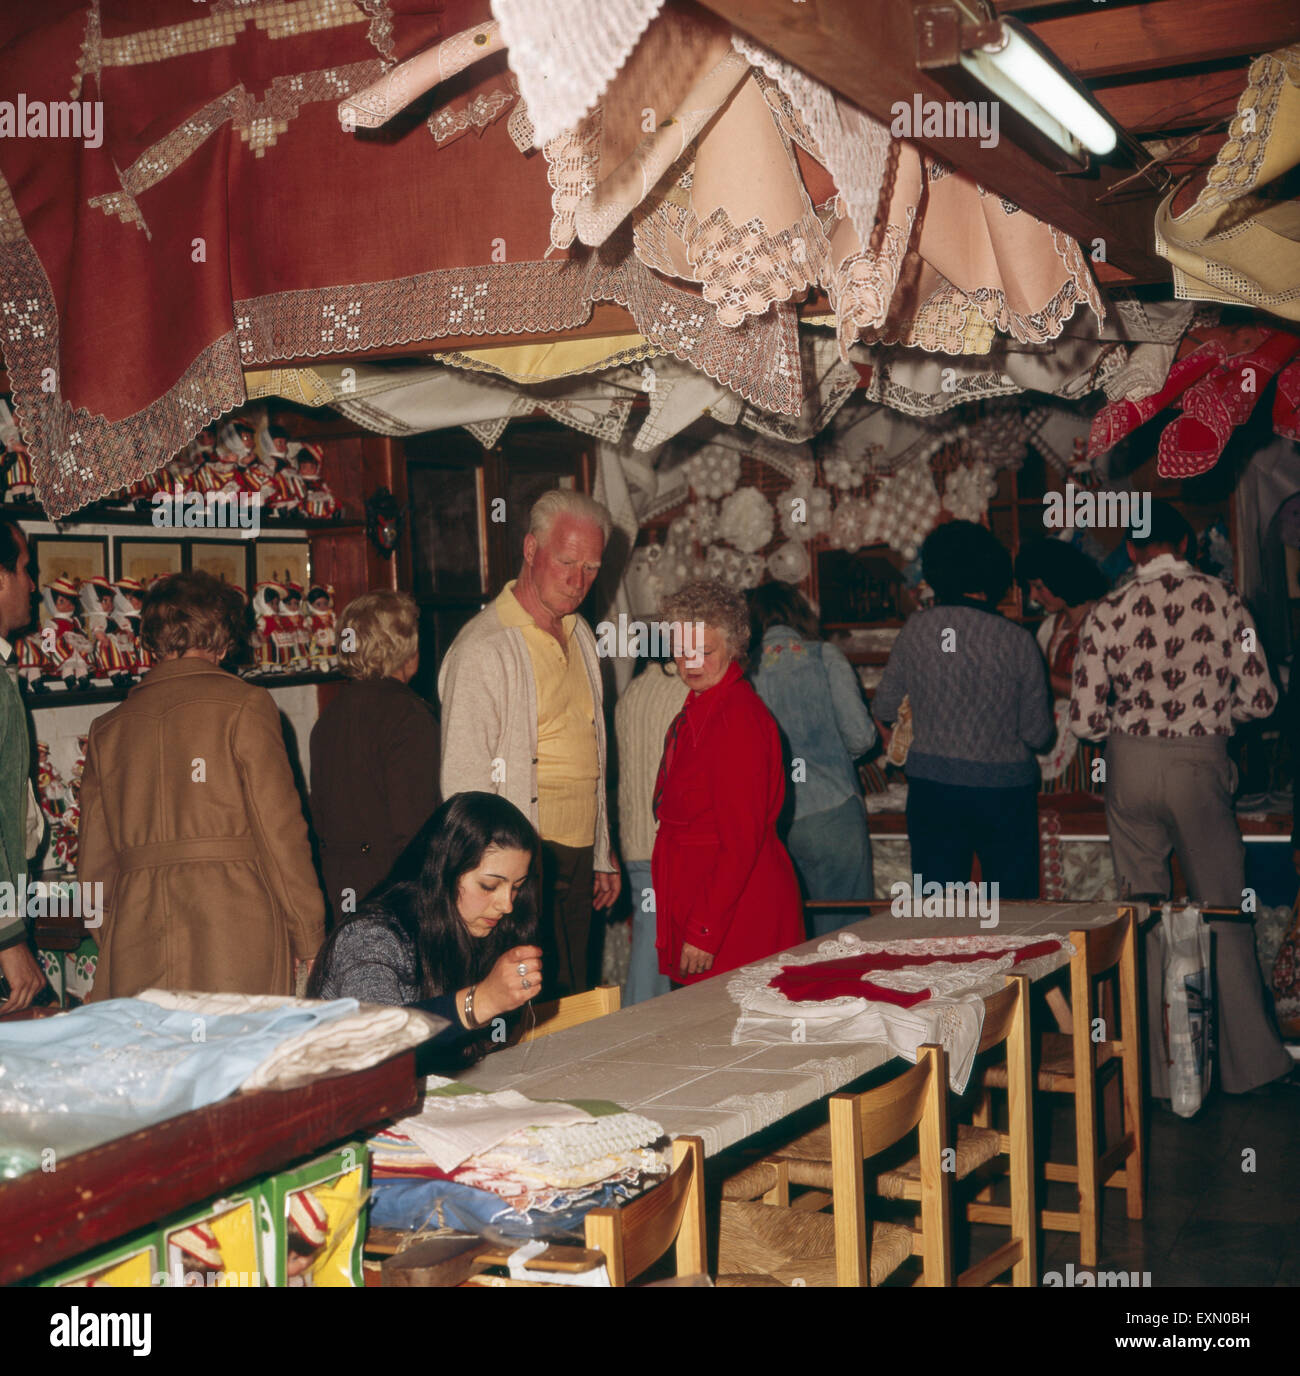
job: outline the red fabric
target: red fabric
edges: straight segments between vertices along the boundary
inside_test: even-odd
[[[784,766],[776,722],[734,663],[714,688],[688,698],[671,765],[664,781],[652,867],[661,973],[690,984],[774,954],[800,942],[804,935],[800,895],[793,866],[774,829],[784,796]],[[678,965],[684,941],[715,955],[710,972],[683,976]]]
[[[930,990],[908,992],[886,988],[863,978],[869,971],[896,970],[938,963],[971,963],[1014,955],[1013,965],[1054,952],[1060,948],[1060,941],[1046,940],[1020,947],[945,954],[893,954],[880,952],[799,966],[786,966],[768,985],[793,1001],[827,1001],[840,997],[854,997],[886,1002],[905,1008],[926,1000],[932,995]]]

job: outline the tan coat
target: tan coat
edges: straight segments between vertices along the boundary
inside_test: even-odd
[[[156,664],[122,704],[92,724],[82,785],[78,879],[103,882],[103,926],[92,933],[101,950],[91,999],[130,996],[150,986],[202,991],[283,994],[293,993],[293,958],[313,958],[323,938],[323,900],[311,860],[307,830],[287,757],[278,713],[270,694],[198,658]]]

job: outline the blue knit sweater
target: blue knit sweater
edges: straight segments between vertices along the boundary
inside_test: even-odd
[[[935,607],[913,615],[900,631],[872,704],[877,719],[895,721],[904,695],[910,699],[914,734],[906,765],[907,776],[941,783],[987,787],[1021,787],[1035,784],[1039,776],[1035,756],[1053,740],[1054,726],[1045,662],[1033,637],[1023,628],[971,603]]]

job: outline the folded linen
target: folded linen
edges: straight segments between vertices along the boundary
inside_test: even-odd
[[[949,1082],[955,1093],[965,1092],[982,1030],[984,997],[1000,989],[1011,968],[1035,978],[1067,963],[1074,949],[1066,936],[1043,933],[1032,941],[980,936],[865,943],[848,931],[821,945],[816,954],[746,967],[730,979],[727,992],[742,1010],[731,1040],[781,1043],[882,1042],[894,1054],[915,1062],[920,1045],[941,1044],[949,1055]],[[912,957],[905,967],[874,972],[873,982],[886,989],[908,993],[926,991],[930,996],[908,1008],[861,996],[841,996],[823,1000],[792,998],[770,985],[785,969],[876,954]],[[1046,952],[1016,961],[1022,947],[1052,943]],[[937,956],[932,963],[916,965],[916,957]]]

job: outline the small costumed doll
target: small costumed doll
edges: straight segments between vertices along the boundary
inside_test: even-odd
[[[329,1221],[327,1213],[314,1193],[305,1188],[291,1193],[287,1200],[286,1235],[286,1279],[290,1285],[312,1286],[311,1267],[327,1241]]]
[[[252,602],[255,621],[255,653],[258,672],[283,672],[287,665],[287,632],[282,624],[281,607],[285,589],[280,583],[266,581],[256,585]]]
[[[269,482],[269,496],[265,498],[271,515],[283,519],[292,518],[303,513],[307,492],[303,481],[292,463],[287,461]]]
[[[313,586],[308,593],[305,620],[309,635],[308,656],[311,668],[319,672],[331,672],[337,668],[336,642],[336,620],[333,603],[333,587]]]
[[[303,591],[300,585],[286,580],[284,585],[285,591],[281,607],[281,629],[289,638],[286,643],[289,654],[288,667],[291,672],[303,672],[307,667],[307,648],[308,632],[305,625],[302,603]]]
[[[120,646],[129,653],[133,675],[141,678],[153,662],[140,637],[140,621],[145,589],[136,579],[124,578],[117,582],[114,614]]]
[[[51,674],[51,667],[41,645],[41,633],[37,631],[18,638],[15,648],[15,655],[20,687],[39,695],[47,691],[46,678]]]
[[[97,677],[108,679],[114,687],[125,687],[131,682],[133,668],[132,659],[114,637],[116,589],[106,577],[97,577],[81,583],[81,595],[85,628],[92,645],[94,666]]]
[[[302,509],[304,514],[313,519],[339,519],[342,514],[342,507],[322,477],[323,453],[319,445],[303,445],[297,455],[298,475],[304,490]]]
[[[50,664],[49,677],[60,677],[68,689],[83,689],[90,685],[93,650],[77,616],[76,609],[80,592],[72,579],[60,577],[42,589],[47,614],[42,629],[42,647]]]
[[[5,502],[30,502],[35,500],[35,493],[30,456],[23,446],[15,446],[4,455],[3,464],[5,489],[4,496]]]

